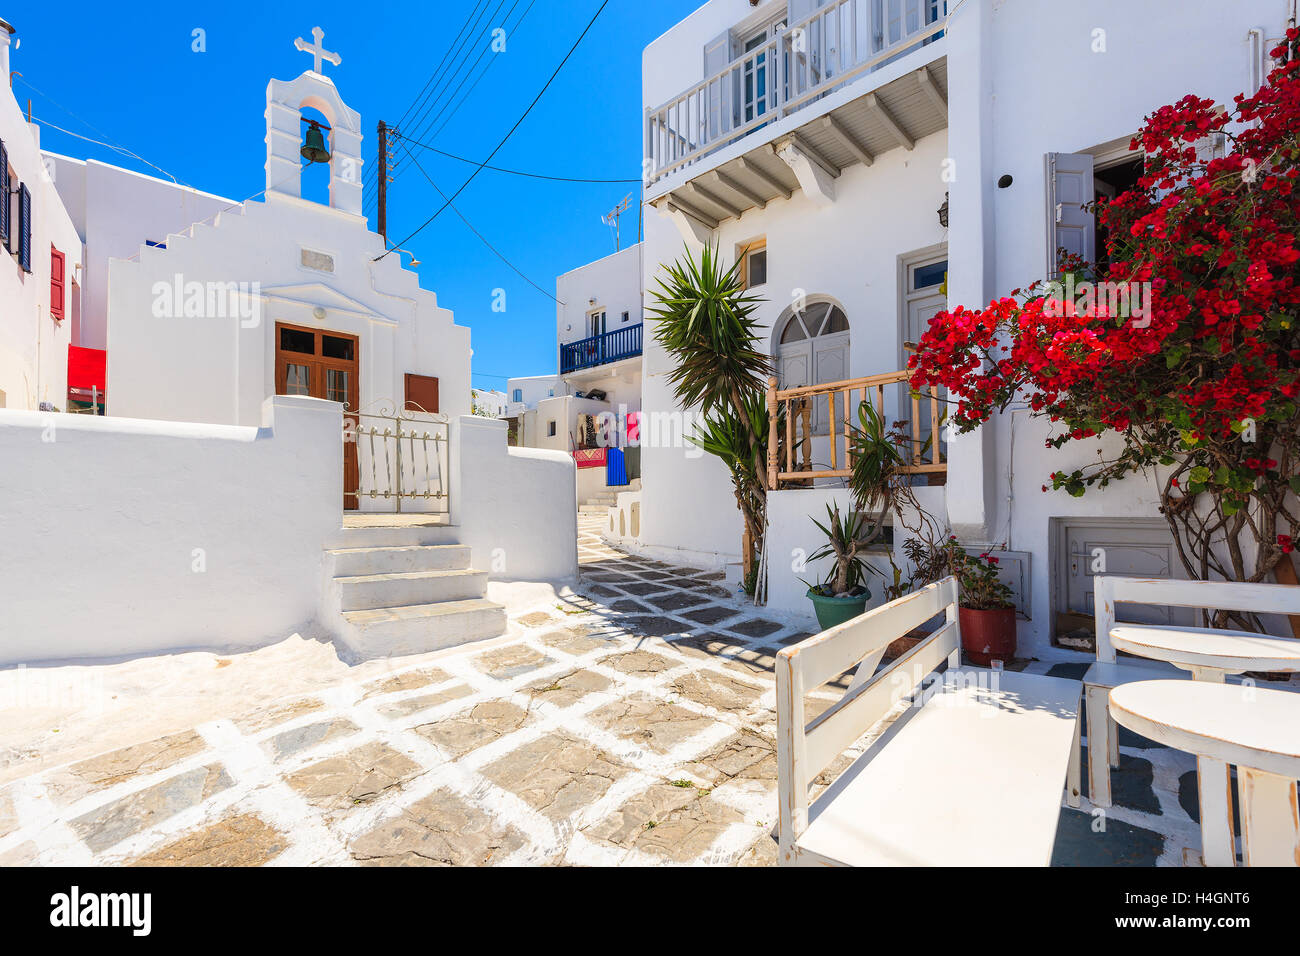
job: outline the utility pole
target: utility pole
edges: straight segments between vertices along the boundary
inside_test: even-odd
[[[387,186],[389,179],[388,150],[388,128],[383,120],[379,120],[377,128],[378,144],[377,209],[377,231],[385,239],[385,248],[387,248],[387,219],[386,212]]]

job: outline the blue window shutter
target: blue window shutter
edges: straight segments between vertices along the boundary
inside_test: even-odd
[[[29,190],[25,184],[21,184],[19,188],[19,209],[20,215],[19,230],[19,264],[25,272],[31,273],[31,199]]]
[[[10,239],[10,181],[8,165],[7,149],[2,141],[0,141],[0,242],[7,250]]]

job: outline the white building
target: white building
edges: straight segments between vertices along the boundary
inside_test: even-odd
[[[237,204],[95,164],[55,157],[49,160],[75,214],[70,216],[41,164],[38,144],[9,97],[0,96],[0,134],[15,144],[7,168],[23,180],[23,257],[32,252],[31,271],[0,276],[1,376],[0,385],[21,398],[10,406],[34,408],[39,390],[25,383],[50,375],[50,395],[63,395],[71,321],[53,315],[48,249],[67,249],[68,277],[80,273],[83,237],[104,311],[85,324],[87,340],[107,344],[108,417],[0,410],[0,460],[24,465],[0,470],[3,537],[0,572],[10,598],[0,637],[0,663],[155,652],[176,648],[253,646],[300,632],[335,640],[352,656],[383,656],[428,650],[502,633],[505,609],[487,597],[489,579],[568,582],[577,572],[573,460],[567,454],[507,447],[506,423],[470,414],[470,335],[368,227],[361,210],[361,124],[321,68],[322,59],[338,64],[316,28],[313,43],[294,44],[314,56],[314,69],[267,86],[265,197]],[[329,191],[327,205],[300,196],[306,109],[325,116]],[[82,556],[75,576],[60,573],[70,553]]]
[[[642,332],[641,247],[639,243],[556,277],[556,334],[558,375],[509,380],[512,403],[508,408],[517,445],[566,451],[574,456],[578,468],[577,503],[593,513],[614,503],[616,494],[640,488],[638,419],[641,409]]]
[[[506,392],[508,397],[507,414],[516,414],[521,411],[536,407],[539,401],[555,395],[558,383],[558,375],[543,375],[516,377],[508,379]]]
[[[477,414],[481,414],[486,417],[499,418],[505,415],[509,400],[506,393],[496,389],[471,389],[471,400]]]
[[[38,126],[27,123],[7,82],[0,94],[0,244],[4,254],[0,256],[0,408],[37,409],[41,407],[66,408],[68,347],[76,342],[74,330],[81,320],[83,260],[81,242],[73,222],[62,203],[41,157]],[[0,19],[0,77],[8,82],[13,26]]]
[[[768,299],[759,311],[782,388],[897,373],[930,317],[947,304],[977,306],[1047,274],[1061,245],[1090,255],[1095,241],[1093,220],[1078,205],[1132,183],[1138,158],[1126,148],[1145,114],[1190,92],[1225,102],[1262,82],[1267,50],[1284,29],[1282,2],[1247,0],[1231,4],[1036,3],[1025,0],[788,0],[710,0],[647,47],[642,61],[647,162],[644,288],[652,289],[659,266],[706,242],[747,261],[749,285]],[[943,448],[922,502],[968,545],[1003,547],[1005,568],[1022,601],[1021,645],[1029,652],[1048,643],[1068,612],[1091,613],[1091,578],[1086,563],[1071,558],[1105,543],[1110,573],[1180,574],[1154,488],[1134,479],[1078,499],[1039,490],[1049,470],[1073,467],[1096,449],[1043,452],[1047,425],[1020,408]],[[640,548],[697,563],[735,561],[740,550],[741,524],[725,469],[712,457],[693,459],[677,447],[643,447]],[[822,543],[808,516],[823,515],[826,500],[846,501],[842,478],[770,494],[770,605],[806,614],[805,585],[820,569],[791,570],[791,555]],[[667,355],[646,335],[644,405],[648,413],[674,410]],[[814,409],[813,464],[828,469],[831,425],[825,409]],[[887,417],[911,419],[904,385],[884,388]]]

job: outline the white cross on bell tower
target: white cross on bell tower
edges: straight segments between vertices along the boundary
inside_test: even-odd
[[[312,54],[314,58],[313,71],[322,75],[322,60],[326,60],[336,66],[341,66],[341,57],[336,53],[325,50],[323,43],[324,30],[317,25],[311,32],[315,43],[309,44],[301,38],[296,38],[294,42],[295,48],[300,51]]]
[[[320,73],[324,61],[340,66],[341,56],[323,48],[324,30],[317,26],[311,31],[315,43],[308,43],[301,38],[295,40],[295,48],[314,56],[314,69],[304,71],[292,80],[271,80],[267,88],[266,114],[267,134],[266,192],[269,200],[276,195],[301,197],[302,179],[303,110],[309,108],[324,115],[329,131],[327,138],[330,155],[329,207],[358,216],[362,215],[362,139],[360,114],[343,103],[333,79]]]

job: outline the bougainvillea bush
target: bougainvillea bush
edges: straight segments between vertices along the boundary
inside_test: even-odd
[[[1172,526],[1183,565],[1193,578],[1260,581],[1290,549],[1300,460],[1300,250],[1297,246],[1300,160],[1300,65],[1295,28],[1272,54],[1277,64],[1258,93],[1238,96],[1229,109],[1192,95],[1152,113],[1130,147],[1143,153],[1144,169],[1137,186],[1096,208],[1106,239],[1103,266],[1065,260],[1061,285],[1037,284],[975,310],[958,307],[936,316],[911,361],[913,387],[942,386],[950,391],[955,426],[966,432],[1018,400],[1056,423],[1049,448],[1112,432],[1122,439],[1087,467],[1051,473],[1046,484],[1076,496],[1139,472],[1158,476],[1163,513]],[[1150,299],[1102,294],[1104,286],[1146,290]],[[1215,159],[1204,145],[1216,138],[1227,146]]]

